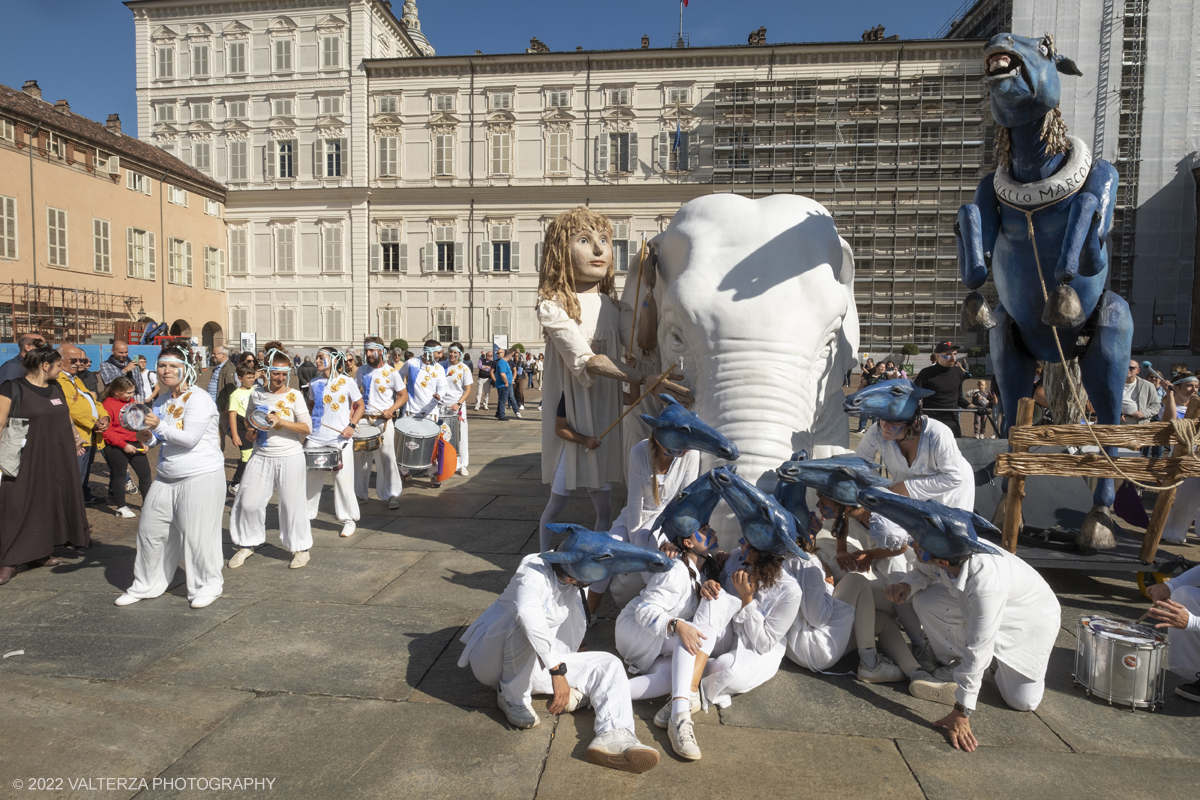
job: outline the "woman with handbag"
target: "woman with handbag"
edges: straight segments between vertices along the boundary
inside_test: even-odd
[[[76,434],[61,387],[56,383],[63,356],[45,344],[26,353],[22,362],[26,376],[0,384],[0,468],[4,469],[0,482],[0,557],[0,585],[7,583],[19,569],[28,566],[54,566],[60,562],[52,554],[55,547],[66,543],[81,547],[90,546],[90,531],[80,482],[68,478],[78,474],[78,460],[86,445]]]

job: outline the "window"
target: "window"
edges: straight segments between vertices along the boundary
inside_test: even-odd
[[[327,115],[337,115],[341,113],[342,105],[340,96],[335,96],[331,97],[321,97],[321,113]]]
[[[322,67],[328,69],[335,69],[341,67],[340,45],[341,43],[340,37],[336,36],[326,36],[322,38]]]
[[[615,89],[610,91],[610,105],[617,106],[631,106],[631,89]]]
[[[226,48],[228,62],[227,71],[230,74],[244,74],[247,72],[246,57],[246,42],[242,41],[232,41],[227,43]]]
[[[398,113],[398,97],[394,95],[385,95],[378,98],[378,113],[383,114],[394,114]]]
[[[139,173],[129,170],[127,173],[127,188],[134,191],[140,192],[146,195],[150,195],[151,193],[149,177]]]
[[[511,225],[505,224],[491,226],[491,260],[490,269],[494,272],[511,272],[511,254],[512,250],[511,233]]]
[[[316,155],[317,175],[325,177],[342,177],[343,152],[344,140],[340,139],[330,139],[328,140],[318,140],[315,145]]]
[[[275,237],[276,271],[280,273],[291,273],[295,271],[294,229],[290,227],[281,227],[276,230]]]
[[[156,52],[157,60],[157,77],[160,79],[170,79],[174,77],[174,69],[175,49],[172,45],[171,46],[158,47]]]
[[[495,176],[508,176],[511,171],[511,133],[492,133],[491,138],[491,174]]]
[[[171,284],[187,286],[192,286],[192,247],[191,242],[172,238],[168,240],[168,279]]]
[[[67,220],[66,211],[47,207],[48,253],[48,262],[50,266],[64,267],[68,266],[67,233]]]
[[[495,309],[490,311],[491,323],[491,333],[493,337],[500,335],[508,336],[510,332],[510,311],[501,309]]]
[[[334,226],[323,227],[324,240],[323,255],[323,271],[329,273],[342,273],[343,255],[343,230],[341,226]]]
[[[274,60],[274,71],[279,72],[288,72],[292,71],[292,39],[276,39],[273,44]]]
[[[192,59],[192,73],[193,77],[206,77],[210,75],[209,62],[209,47],[206,45],[193,45],[191,49]]]
[[[220,291],[224,290],[225,286],[224,252],[216,248],[206,247],[204,251],[204,288]]]
[[[230,120],[247,118],[247,103],[244,101],[226,101],[226,118]]]
[[[295,339],[296,321],[296,309],[290,308],[282,308],[278,310],[276,337],[286,342]]]
[[[548,156],[547,171],[551,174],[570,174],[570,155],[569,151],[570,141],[570,134],[565,131],[548,133]]]
[[[156,261],[155,234],[130,227],[127,231],[127,277],[154,281],[156,277]]]
[[[15,129],[13,123],[9,120],[5,118],[0,118],[0,139],[11,141],[15,141]]]
[[[627,271],[629,262],[629,223],[613,223],[613,238],[612,245],[614,269],[618,271]]]
[[[175,106],[172,102],[155,105],[155,114],[157,122],[174,122],[176,117],[175,112]]]
[[[455,341],[458,337],[458,330],[454,323],[454,309],[446,309],[436,309],[435,316],[435,325],[439,341]]]
[[[168,200],[173,204],[184,206],[188,206],[188,198],[187,191],[177,186],[168,186]]]
[[[211,104],[207,102],[202,103],[194,103],[190,105],[192,120],[211,120]]]
[[[395,227],[380,228],[379,234],[382,262],[382,272],[403,273],[407,271],[407,246],[400,243],[400,229]]]
[[[66,152],[66,141],[60,136],[51,132],[47,134],[47,150],[55,155],[59,158],[65,158]]]
[[[398,137],[380,137],[379,142],[379,176],[384,177],[394,177],[398,175]]]
[[[663,137],[667,139],[668,152],[666,168],[671,171],[687,171],[689,163],[689,157],[690,131],[680,131],[674,132],[665,132]]]
[[[110,224],[107,220],[93,219],[94,271],[98,273],[111,274],[111,255]]]
[[[241,181],[248,180],[248,142],[244,140],[230,141],[228,146],[229,162],[229,181]]]
[[[204,211],[206,215],[217,217],[220,217],[220,202],[211,199],[205,198],[204,201]]]
[[[439,134],[434,136],[434,176],[452,176],[454,172],[454,136],[450,134]]]
[[[490,95],[491,110],[511,110],[513,103],[513,96],[511,92],[498,92]]]
[[[17,230],[16,199],[9,197],[0,196],[0,258],[11,259],[17,259]]]
[[[400,327],[400,309],[384,308],[378,309],[380,337],[385,341],[389,342],[399,337]]]
[[[629,133],[600,134],[597,151],[599,173],[626,173],[632,171],[638,163],[637,154],[637,135]]]
[[[434,236],[436,251],[436,272],[454,272],[456,265],[456,254],[454,238],[455,230],[453,226],[445,226],[440,225],[434,227]]]
[[[211,144],[206,142],[193,142],[192,147],[192,161],[195,168],[205,173],[209,173],[211,169]]]
[[[690,92],[688,88],[669,88],[667,92],[667,101],[668,105],[685,105],[689,103]]]
[[[295,177],[294,168],[294,162],[295,140],[281,140],[267,143],[267,178],[291,179]]]
[[[434,111],[454,111],[454,94],[438,94],[434,96]]]
[[[248,259],[247,230],[243,227],[230,227],[228,231],[229,261],[230,274],[246,274],[248,270]]]
[[[293,99],[289,98],[277,98],[272,101],[272,114],[277,117],[282,116],[292,116],[294,107]]]
[[[940,127],[938,123],[921,123],[920,128],[920,140],[927,142],[934,142],[939,140],[940,136]]]
[[[547,106],[550,108],[570,108],[570,92],[563,90],[555,90],[547,93]]]
[[[250,319],[250,310],[246,308],[234,307],[229,310],[230,316],[230,334],[226,341],[236,342],[240,342],[241,333],[247,331],[251,330]]]

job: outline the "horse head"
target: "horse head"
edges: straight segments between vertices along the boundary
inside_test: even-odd
[[[1010,128],[1040,120],[1059,105],[1061,90],[1058,72],[1078,76],[1082,74],[1071,59],[1056,52],[1052,36],[1048,34],[1039,39],[1029,38],[1009,33],[1001,33],[993,37],[984,50],[985,76],[984,80],[990,92],[993,117],[1002,127]]]

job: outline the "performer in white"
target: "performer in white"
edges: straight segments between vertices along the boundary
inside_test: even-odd
[[[248,422],[256,411],[266,412],[270,430],[255,432],[255,448],[246,466],[239,491],[231,509],[229,526],[231,539],[238,549],[229,560],[229,568],[238,568],[266,539],[266,507],[273,493],[277,491],[281,544],[294,555],[288,567],[299,569],[309,562],[312,541],[306,494],[307,473],[302,441],[311,433],[311,416],[300,391],[287,387],[292,365],[291,357],[281,350],[273,349],[266,354],[267,387],[252,390],[247,407]]]
[[[138,530],[133,585],[114,602],[120,607],[163,594],[173,579],[182,556],[185,568],[188,597],[193,609],[209,606],[223,591],[221,537],[225,492],[224,458],[221,452],[217,406],[205,391],[193,389],[196,373],[183,349],[168,346],[159,354],[157,372],[165,390],[146,419],[149,428],[138,433],[139,442],[161,443],[154,482],[146,495]]]
[[[425,341],[421,357],[408,360],[403,366],[403,376],[408,394],[408,401],[404,408],[404,415],[410,417],[428,418],[434,421],[440,419],[439,412],[443,399],[449,395],[446,372],[436,360],[442,346],[434,340]]]
[[[386,348],[379,337],[369,337],[363,342],[367,361],[357,372],[356,379],[366,406],[365,418],[369,424],[379,427],[383,433],[382,445],[374,451],[358,451],[354,452],[355,494],[359,500],[366,501],[368,497],[371,468],[373,463],[376,470],[376,492],[379,499],[386,501],[389,509],[398,510],[402,486],[395,448],[394,418],[409,399],[400,371],[386,364]]]
[[[323,347],[318,351],[315,362],[320,376],[309,383],[312,431],[307,440],[307,447],[334,447],[341,451],[342,469],[332,472],[335,504],[335,516],[343,526],[340,537],[353,536],[360,513],[354,486],[355,471],[354,466],[353,435],[355,427],[364,414],[364,405],[358,385],[345,371],[346,360],[344,354],[334,347]],[[316,519],[326,472],[322,470],[307,470],[308,519]]]
[[[446,394],[444,400],[445,413],[457,415],[458,420],[459,436],[457,449],[458,461],[457,473],[465,477],[469,475],[468,426],[466,406],[474,390],[474,380],[471,370],[462,360],[463,352],[461,343],[455,342],[450,345],[448,363],[446,370]]]
[[[1195,702],[1200,702],[1200,565],[1164,582],[1148,587],[1147,593],[1155,603],[1149,612],[1150,617],[1158,621],[1156,628],[1169,628],[1168,635],[1170,670],[1186,678],[1192,678],[1192,682],[1176,687],[1176,695]]]
[[[785,561],[785,568],[796,581],[801,591],[800,611],[785,638],[787,657],[795,663],[814,671],[826,671],[847,652],[851,643],[855,620],[855,606],[834,597],[834,582],[819,558],[802,559],[790,555]]]

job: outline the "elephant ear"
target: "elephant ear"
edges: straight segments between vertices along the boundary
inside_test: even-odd
[[[840,264],[832,264],[834,275],[843,286],[852,287],[854,282],[854,254],[849,244],[839,236],[839,240],[841,247],[841,257]]]

